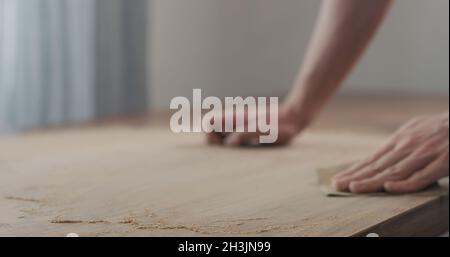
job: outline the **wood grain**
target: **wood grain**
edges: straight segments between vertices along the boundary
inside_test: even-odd
[[[317,187],[316,169],[358,159],[373,151],[386,136],[324,131],[308,132],[290,147],[275,149],[228,149],[204,145],[202,135],[175,135],[163,128],[114,126],[103,128],[33,134],[2,140],[0,154],[0,197],[0,235],[29,236],[61,236],[73,232],[85,236],[194,236],[231,235],[248,236],[252,235],[317,236],[354,236],[382,226],[383,236],[414,235],[425,229],[403,223],[401,217],[406,215],[422,224],[422,220],[433,215],[433,222],[441,221],[449,212],[427,214],[428,210],[443,210],[448,202],[438,197],[416,196],[409,195],[385,197],[326,198]],[[392,222],[403,229],[388,229]]]
[[[311,236],[363,236],[372,232],[385,236],[421,236],[436,235],[448,229],[448,196],[399,195],[386,197],[362,196],[347,198],[329,198],[324,196],[318,186],[316,170],[360,159],[375,150],[388,136],[387,128],[393,128],[395,124],[389,123],[378,129],[370,124],[352,130],[343,126],[336,129],[326,125],[331,121],[321,120],[315,128],[296,140],[291,146],[284,148],[253,148],[235,149],[207,146],[201,134],[174,135],[164,126],[154,124],[124,125],[108,125],[38,132],[0,138],[0,236],[64,236],[69,233],[76,233],[82,236]],[[342,112],[341,120],[357,117],[356,112]],[[403,116],[399,115],[395,121],[401,124]],[[322,117],[334,117],[329,112]],[[405,108],[404,116],[409,115]]]

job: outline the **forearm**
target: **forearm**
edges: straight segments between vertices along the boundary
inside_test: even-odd
[[[286,105],[295,116],[299,117],[300,129],[307,125],[317,114],[322,108],[330,97],[334,94],[350,72],[368,45],[384,18],[393,0],[324,0],[314,34],[297,80],[292,91],[286,101]]]

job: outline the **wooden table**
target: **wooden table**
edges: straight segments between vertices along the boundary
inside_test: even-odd
[[[133,123],[115,122],[111,124],[37,132],[0,138],[0,236],[64,236],[69,233],[76,233],[82,236],[321,236],[364,236],[369,233],[378,233],[382,236],[424,236],[437,235],[448,230],[448,196],[428,196],[406,195],[385,197],[365,196],[346,198],[328,198],[321,193],[317,185],[316,169],[361,159],[375,150],[393,129],[415,114],[433,113],[448,108],[448,101],[368,101],[348,100],[333,103],[314,127],[287,148],[261,148],[231,149],[207,146],[201,134],[174,135],[168,129],[165,122]]]

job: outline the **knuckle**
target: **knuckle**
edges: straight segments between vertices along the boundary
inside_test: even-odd
[[[406,137],[400,140],[398,145],[402,148],[407,148],[413,146],[417,143],[417,139],[416,138],[412,136],[407,136],[409,137]]]
[[[375,162],[376,163],[371,163],[367,166],[366,170],[370,172],[373,172],[378,171],[381,169],[380,166],[381,168],[380,164]]]
[[[408,155],[416,151],[417,149],[417,144],[418,144],[416,140],[410,140],[406,141],[402,141],[397,144],[393,151],[394,154],[401,155]]]
[[[429,163],[432,159],[436,157],[436,156],[435,152],[430,150],[431,151],[421,151],[414,153],[415,154],[411,156],[414,158],[410,161],[409,166],[423,165],[424,164]]]
[[[398,167],[393,167],[388,170],[389,178],[395,180],[397,180],[403,178],[405,173],[405,170]]]
[[[429,144],[427,145],[426,145],[417,150],[415,157],[418,158],[426,158],[433,154],[436,148],[434,144]]]

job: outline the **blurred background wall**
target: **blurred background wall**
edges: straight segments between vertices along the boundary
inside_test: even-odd
[[[191,88],[201,88],[209,95],[227,96],[242,95],[284,95],[292,85],[304,54],[321,1],[311,0],[193,0],[186,1],[173,0],[153,0],[150,11],[149,30],[150,49],[148,58],[150,63],[149,69],[151,88],[151,105],[156,108],[166,108],[171,98],[178,95],[191,95]],[[344,92],[348,94],[409,95],[448,95],[449,81],[449,0],[398,0],[379,35],[352,77],[346,84]]]
[[[72,1],[46,0],[0,0],[0,129],[5,130],[29,127],[46,124],[55,124],[70,120],[75,121],[86,120],[94,116],[94,100],[93,95],[95,71],[94,57],[95,35],[95,3],[89,0]]]
[[[97,117],[109,117],[117,115],[125,115],[146,112],[148,108],[147,93],[150,89],[146,79],[147,67],[146,53],[148,48],[147,39],[147,16],[148,12],[147,8],[148,0],[88,0],[96,3],[96,66],[97,70],[96,83],[96,111]]]
[[[0,131],[11,131],[46,126],[85,122],[100,118],[147,111],[146,54],[147,45],[146,36],[147,0],[0,0]]]
[[[151,110],[167,110],[171,98],[182,95],[191,96],[193,88],[202,88],[205,95],[228,96],[284,96],[292,86],[304,55],[321,1],[317,0],[0,0],[0,132],[90,121],[97,119],[145,112]],[[399,96],[449,96],[449,0],[398,0],[383,28],[355,72],[345,85],[343,94]]]

